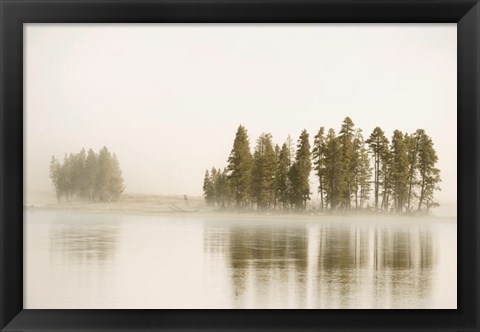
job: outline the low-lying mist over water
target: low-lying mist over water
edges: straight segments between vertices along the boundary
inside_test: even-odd
[[[207,217],[184,215],[145,216],[67,211],[47,211],[39,210],[26,212],[25,309],[50,308],[456,308],[456,219],[361,217],[350,219],[340,216],[324,217],[321,221],[292,216],[288,218],[216,215]]]

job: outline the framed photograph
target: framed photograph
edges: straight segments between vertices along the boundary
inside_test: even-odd
[[[1,289],[0,327],[2,331],[177,330],[418,330],[479,331],[479,130],[480,6],[476,0],[386,1],[181,1],[1,1]]]

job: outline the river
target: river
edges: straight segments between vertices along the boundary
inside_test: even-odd
[[[195,215],[142,215],[81,212],[58,210],[27,210],[25,214],[24,307],[28,309],[53,308],[353,308],[457,308],[457,235],[456,218],[432,218],[396,217],[387,219],[379,216],[345,217],[338,216],[302,217]]]

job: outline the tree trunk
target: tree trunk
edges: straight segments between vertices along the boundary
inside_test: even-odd
[[[320,189],[321,205],[321,210],[323,213],[324,209],[324,205],[323,188],[322,177],[319,178],[320,185]]]
[[[375,180],[374,178],[375,184],[375,209],[377,212],[378,208],[378,203],[379,185],[379,159],[378,150],[375,156]]]
[[[425,183],[425,179],[423,176],[422,181],[421,188],[421,192],[419,201],[418,210],[419,211],[421,210],[421,206],[423,202],[424,196]]]
[[[355,208],[357,211],[358,207],[358,186],[356,187],[355,196]]]

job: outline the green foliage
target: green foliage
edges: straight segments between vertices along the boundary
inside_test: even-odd
[[[416,181],[418,173],[418,156],[419,138],[419,134],[420,130],[417,130],[417,132],[411,135],[405,134],[405,137],[404,137],[407,154],[408,170],[408,186],[406,208],[407,212],[411,212],[411,203],[415,194],[415,189]]]
[[[63,201],[67,202],[75,199],[92,201],[117,201],[125,188],[121,169],[117,158],[115,154],[111,155],[106,146],[100,150],[98,156],[94,151],[90,149],[87,154],[84,149],[75,154],[65,154],[63,165],[53,156],[50,163],[50,178],[55,190],[57,198],[59,203]]]
[[[326,145],[325,138],[324,127],[320,127],[320,128],[317,134],[314,138],[314,142],[312,152],[312,156],[314,168],[315,173],[318,178],[319,182],[318,193],[319,191],[321,201],[320,204],[320,210],[323,211],[325,207],[324,196],[324,186],[326,167],[325,153]]]
[[[309,176],[312,168],[310,146],[309,139],[309,135],[306,130],[303,130],[298,140],[295,161],[291,167],[289,176],[291,187],[291,204],[298,210],[306,210],[306,203],[310,198]]]
[[[421,129],[410,135],[395,129],[390,143],[381,127],[376,127],[365,142],[360,129],[355,129],[353,121],[347,116],[343,122],[338,135],[330,128],[326,134],[324,127],[320,127],[314,138],[312,151],[310,147],[309,136],[306,130],[302,131],[295,147],[289,135],[283,146],[274,145],[271,134],[262,134],[258,139],[252,156],[249,147],[248,135],[245,127],[239,125],[228,161],[227,169],[222,170],[213,168],[205,173],[203,188],[205,198],[208,205],[224,208],[232,206],[243,209],[256,209],[260,211],[275,209],[305,211],[311,194],[309,179],[312,167],[319,183],[318,190],[320,197],[320,211],[351,210],[353,205],[355,209],[369,208],[372,186],[373,191],[375,211],[403,213],[412,211],[412,202],[417,202],[419,211],[426,211],[437,204],[434,200],[434,192],[439,190],[440,172],[435,166],[438,160],[431,138]],[[96,165],[89,152],[85,164]],[[58,168],[56,160],[52,160],[51,169],[56,173]],[[57,188],[62,188],[62,181],[58,180],[54,183]],[[81,156],[76,163],[83,163]],[[71,172],[70,168],[65,168],[65,172]]]
[[[96,189],[96,182],[98,171],[98,157],[96,153],[91,149],[89,149],[87,155],[85,163],[85,173],[83,177],[86,190],[86,195],[89,201],[94,201],[96,197],[98,197]]]
[[[272,189],[274,185],[274,180],[276,164],[275,152],[273,146],[271,134],[263,134],[258,138],[253,157],[252,180],[252,199],[254,203],[256,203],[258,210],[264,210],[269,207],[272,197]]]
[[[372,169],[370,166],[370,162],[368,152],[366,148],[361,129],[357,129],[353,143],[353,147],[354,157],[352,166],[354,181],[355,209],[360,209],[364,207],[364,202],[368,201],[370,197],[370,192],[371,188],[370,181],[372,173]]]
[[[61,190],[61,185],[59,180],[60,170],[61,172],[61,167],[58,161],[59,160],[56,160],[54,156],[52,156],[49,169],[50,169],[50,179],[54,187],[57,199],[60,204],[61,195],[62,191]]]
[[[206,201],[207,205],[212,206],[215,204],[215,189],[212,177],[211,177],[208,168],[205,173],[203,187],[204,196]],[[212,173],[216,172],[215,168],[212,168]]]
[[[275,186],[278,199],[283,209],[287,210],[289,205],[290,181],[289,183],[290,161],[291,161],[290,150],[287,145],[287,143],[284,143],[280,151],[278,158],[276,171],[275,176]]]
[[[382,195],[381,209],[388,212],[389,210],[389,201],[391,193],[392,185],[391,179],[392,173],[392,154],[389,148],[389,142],[387,138],[386,145],[386,149],[381,152],[380,157],[381,162],[380,179],[380,185],[382,189],[381,197]]]
[[[440,170],[434,166],[438,161],[438,157],[436,153],[432,139],[422,130],[417,132],[419,142],[418,143],[418,166],[420,194],[419,196],[418,209],[420,211],[425,209],[427,211],[431,206],[436,205],[433,196],[435,190],[440,190],[438,184],[441,180],[440,174]]]
[[[230,203],[231,197],[231,193],[229,184],[228,179],[227,171],[225,168],[223,171],[214,167],[210,171],[206,170],[204,178],[203,190],[205,199],[208,206],[223,208],[227,207]]]
[[[407,200],[408,188],[408,161],[407,148],[403,134],[400,130],[395,130],[392,138],[391,149],[392,158],[391,175],[392,193],[394,197],[394,208],[397,213],[402,213]]]
[[[240,125],[237,131],[232,149],[228,160],[228,164],[227,168],[228,172],[228,179],[230,184],[233,197],[237,208],[245,208],[249,206],[250,200],[251,179],[252,167],[252,157],[249,146],[249,141],[246,128]]]
[[[336,209],[341,202],[344,184],[344,180],[342,168],[343,168],[341,150],[341,144],[333,129],[329,129],[325,143],[325,185],[326,201],[332,211]]]
[[[352,191],[354,190],[355,164],[356,164],[354,146],[354,124],[350,117],[346,117],[343,122],[338,137],[341,148],[340,150],[342,163],[340,168],[342,180],[342,187],[340,188],[342,192],[341,202],[347,210],[351,208],[351,201]]]
[[[386,160],[388,149],[388,141],[382,129],[376,126],[373,131],[369,137],[366,142],[370,148],[370,152],[373,156],[374,162],[374,192],[375,210],[378,210],[379,194],[380,187],[381,183],[381,174],[387,170]]]
[[[231,199],[231,188],[229,184],[227,170],[223,168],[223,171],[218,170],[216,180],[214,183],[215,188],[215,192],[216,202],[219,207],[223,208],[227,207],[230,203]]]

